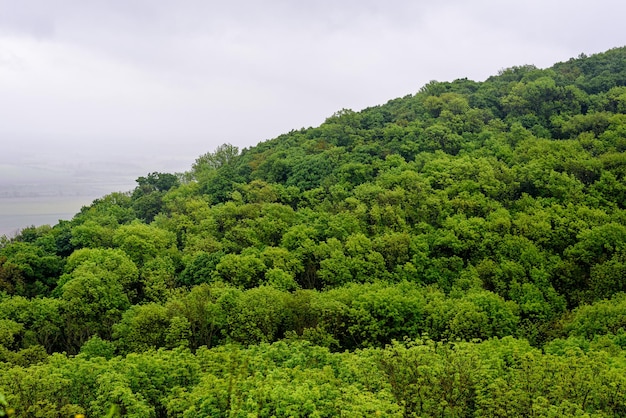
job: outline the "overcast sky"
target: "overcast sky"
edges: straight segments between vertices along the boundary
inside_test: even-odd
[[[429,80],[448,81],[464,77],[480,81],[506,67],[531,63],[543,68],[583,53],[592,54],[626,44],[626,3],[622,0],[527,0],[429,1],[391,0],[231,1],[185,0],[0,0],[0,165],[5,168],[2,181],[18,183],[36,175],[30,168],[59,170],[77,176],[87,172],[102,176],[128,173],[131,180],[150,171],[182,171],[188,169],[196,157],[226,142],[245,148],[294,129],[318,125],[342,107],[357,110],[416,92]]]

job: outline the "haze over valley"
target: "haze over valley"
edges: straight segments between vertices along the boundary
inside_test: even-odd
[[[52,153],[38,154],[35,149],[30,156],[18,156],[10,161],[0,158],[0,235],[12,236],[22,228],[33,225],[55,224],[60,220],[69,220],[85,205],[89,204],[95,199],[110,193],[131,191],[136,185],[135,179],[158,167],[158,169],[169,172],[182,172],[189,168],[193,159],[188,159],[167,157],[168,152],[163,150],[163,158],[156,157],[143,159],[128,157],[122,155],[112,156],[102,155],[98,158],[78,154],[71,160],[57,156]]]

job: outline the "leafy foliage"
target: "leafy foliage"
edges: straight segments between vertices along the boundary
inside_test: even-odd
[[[342,109],[318,127],[293,131],[243,151],[227,143],[199,157],[187,174],[152,173],[138,179],[134,192],[110,194],[85,207],[71,220],[52,226],[26,228],[16,238],[0,240],[0,394],[0,414],[13,407],[16,416],[134,416],[138,417],[271,416],[489,416],[625,416],[626,281],[626,47],[591,56],[582,56],[546,69],[527,66],[509,68],[481,83],[464,79],[426,84],[418,93],[358,112]]]

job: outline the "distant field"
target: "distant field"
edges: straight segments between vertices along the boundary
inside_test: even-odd
[[[74,167],[64,168],[0,163],[0,235],[12,236],[19,230],[32,225],[56,224],[60,219],[65,220],[71,219],[81,208],[96,199],[114,191],[128,191],[134,187],[134,173],[125,172],[123,167],[116,167],[114,163],[109,167],[99,167],[84,169]]]
[[[16,233],[20,229],[33,225],[38,226],[47,224],[54,225],[60,220],[69,220],[84,206],[89,204],[97,197],[66,197],[54,196],[50,197],[16,198],[0,198],[0,235],[6,235],[10,237]]]
[[[4,149],[0,159],[0,235],[12,236],[17,231],[30,225],[56,224],[59,219],[70,219],[85,205],[90,204],[93,200],[113,192],[133,190],[136,185],[135,179],[153,171],[172,172],[185,171],[189,166],[189,160],[177,158],[149,156],[129,159],[122,156],[102,156],[99,160],[88,153],[84,160],[75,155],[69,157],[64,154],[53,155],[48,152],[37,151],[24,155],[8,152]]]

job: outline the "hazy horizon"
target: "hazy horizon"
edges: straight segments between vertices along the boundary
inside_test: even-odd
[[[93,200],[114,192],[128,192],[134,189],[137,178],[156,171],[160,172],[177,173],[189,170],[194,159],[182,160],[167,158],[126,161],[122,158],[119,162],[114,158],[101,156],[100,160],[88,160],[66,161],[52,158],[47,161],[32,160],[16,164],[0,162],[0,235],[12,236],[19,230],[33,225],[38,226],[47,224],[54,225],[60,219],[69,220],[84,206],[90,204]]]
[[[113,177],[102,171],[87,171],[51,169],[4,164],[0,164],[0,213],[0,236],[4,235],[11,237],[25,227],[49,224],[54,225],[60,220],[69,220],[84,206],[89,204],[95,199],[116,191],[130,191],[134,186],[134,179],[130,179],[130,173],[123,174]],[[14,182],[4,180],[8,178],[15,178],[16,174],[20,181]],[[11,173],[10,177],[5,175]]]

